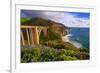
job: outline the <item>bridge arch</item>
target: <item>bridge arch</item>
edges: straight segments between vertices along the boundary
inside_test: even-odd
[[[40,41],[40,38],[41,30],[45,36],[47,35],[47,31],[48,27],[36,26],[28,26],[22,25],[21,28],[21,43],[24,47],[26,44],[25,43],[26,41],[28,46],[35,45],[39,45],[40,44],[39,39]],[[22,31],[23,29],[24,31],[25,32]],[[27,39],[24,38],[27,37]]]

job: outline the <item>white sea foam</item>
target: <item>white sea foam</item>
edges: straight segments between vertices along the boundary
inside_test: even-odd
[[[74,35],[71,34],[67,34],[69,35],[65,35],[69,37]]]
[[[68,42],[69,42],[74,45],[74,46],[78,48],[82,48],[83,47],[82,44],[76,41],[70,40],[70,36],[72,36],[72,34],[69,34],[63,37],[63,41]]]
[[[64,40],[62,41],[69,42],[69,36],[64,36],[62,39]]]
[[[72,43],[75,47],[80,48],[82,48],[82,44],[78,42],[74,41],[70,41],[70,43]]]

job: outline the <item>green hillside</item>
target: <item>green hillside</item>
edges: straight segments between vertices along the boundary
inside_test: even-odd
[[[29,18],[21,18],[21,24],[29,20]]]

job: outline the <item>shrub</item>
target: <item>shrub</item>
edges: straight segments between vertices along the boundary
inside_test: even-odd
[[[89,53],[87,52],[82,52],[78,50],[70,50],[62,49],[61,51],[63,52],[61,53],[67,56],[76,57],[77,59],[84,60],[89,59]]]
[[[67,59],[67,61],[74,60],[78,60],[77,57],[73,57],[64,55],[61,55],[61,56],[65,62]]]
[[[53,61],[66,61],[69,60],[67,61],[72,60],[84,60],[89,59],[89,53],[85,52],[81,52],[78,48],[78,50],[75,50],[71,49],[73,50],[63,49],[57,49],[44,46],[40,46],[36,47],[32,49],[26,48],[22,48],[21,51],[21,61],[22,63],[33,62],[38,62]]]
[[[88,52],[89,54],[89,49],[87,48],[83,48],[79,50],[82,52]]]
[[[31,62],[32,55],[30,50],[25,48],[26,49],[21,49],[21,62]]]
[[[57,41],[51,40],[50,40],[46,42],[45,43],[44,45],[58,49],[63,49],[61,48],[66,49],[78,49],[70,43],[68,42],[64,42],[60,40],[55,40]]]
[[[80,52],[75,52],[72,54],[70,55],[72,56],[76,56],[78,59],[83,60],[89,59],[89,53],[85,52],[82,52],[78,51]]]

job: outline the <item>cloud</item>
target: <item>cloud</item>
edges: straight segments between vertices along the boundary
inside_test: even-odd
[[[77,14],[70,12],[72,13],[68,12],[56,12],[42,11],[36,11],[30,10],[32,11],[27,11],[25,12],[24,10],[24,14],[27,13],[25,14],[30,16],[28,17],[39,17],[52,20],[53,21],[57,22],[62,23],[66,26],[71,27],[89,27],[89,18],[83,17],[84,16],[80,17],[82,16],[77,16],[78,12]]]
[[[77,16],[73,14],[67,13],[61,12],[63,13],[59,12],[42,12],[42,17],[48,19],[52,20],[56,22],[62,23],[66,26],[71,27],[89,27],[89,19],[87,18],[82,18],[84,17],[80,18],[82,17],[77,17]]]

